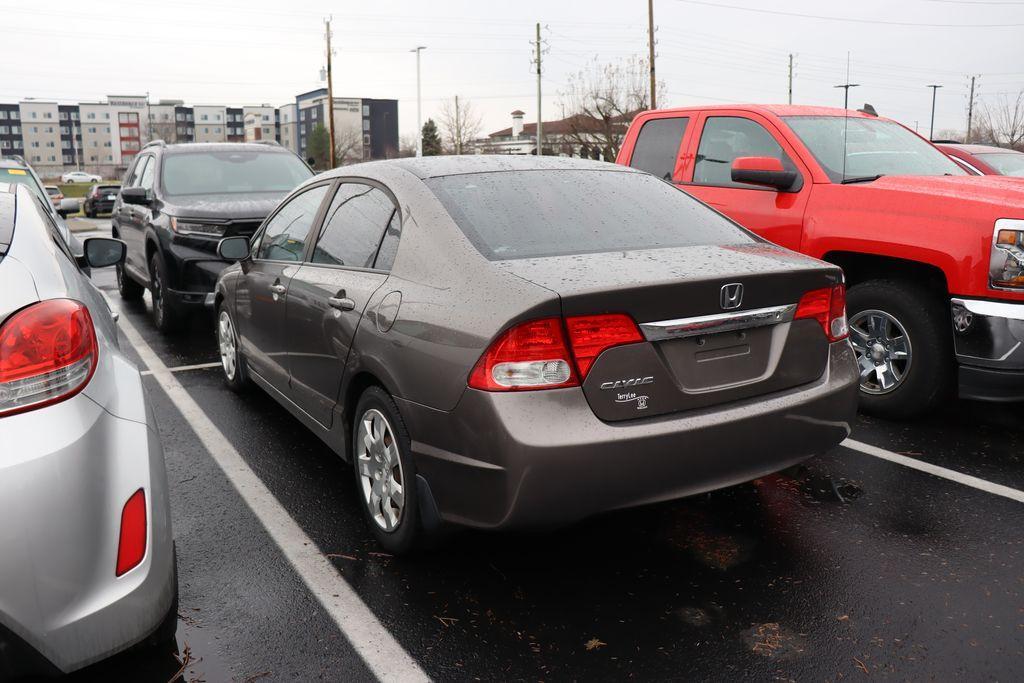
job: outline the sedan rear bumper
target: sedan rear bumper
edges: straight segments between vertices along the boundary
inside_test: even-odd
[[[18,447],[0,449],[0,564],[0,654],[5,637],[23,651],[30,647],[51,665],[66,673],[125,649],[149,636],[159,625],[173,603],[176,587],[166,476],[160,442],[154,426],[112,415],[82,393],[60,404],[0,419],[0,443]],[[147,543],[143,561],[119,577],[115,576],[122,511],[127,500],[141,488],[146,495]],[[0,679],[5,679],[4,662],[0,656]]]
[[[426,481],[442,520],[480,528],[524,527],[572,522],[600,512],[685,497],[756,479],[833,448],[849,435],[858,403],[858,379],[853,351],[846,341],[831,345],[829,365],[820,380],[796,388],[722,406],[659,417],[608,423],[597,419],[579,388],[535,392],[501,393],[467,390],[457,407],[449,414],[400,400],[399,406],[414,439],[412,448],[418,472]]]

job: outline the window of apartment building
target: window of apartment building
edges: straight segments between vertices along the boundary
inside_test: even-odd
[[[108,140],[104,142],[104,147],[111,147],[112,145],[111,141]]]
[[[38,128],[37,126],[33,126],[31,129],[31,132],[34,133],[38,133]]]
[[[96,155],[90,155],[89,160],[91,162],[96,162],[98,158]]]
[[[41,146],[40,145],[39,141],[31,141],[30,146],[33,148],[38,148]]]
[[[60,133],[63,135],[69,135],[70,133],[70,127],[68,126],[61,126],[60,129]]]
[[[71,147],[71,142],[67,140],[62,140],[61,143],[61,148],[64,149],[70,149]]]
[[[367,118],[370,114],[370,110],[369,105],[363,105],[362,108],[362,115]]]
[[[271,133],[271,129],[268,127],[264,127],[263,126],[262,131],[264,135],[268,135]]]
[[[214,133],[217,134],[221,134],[222,130],[222,128],[221,127],[217,127],[214,129]]]
[[[87,130],[89,133],[93,133],[93,134],[97,132],[97,130],[95,126],[91,126],[93,127],[88,127]]]
[[[21,133],[21,127],[19,126],[13,126],[12,124],[11,129],[11,133],[15,135],[20,135]]]
[[[59,112],[59,119],[62,120],[67,120],[68,118],[68,112],[64,111],[60,111],[62,112]]]
[[[200,120],[205,121],[209,120],[208,119],[208,115],[207,114],[203,114],[200,116]]]
[[[70,155],[63,155],[62,158],[63,163],[68,164],[72,163],[74,158]]]
[[[56,145],[55,144],[53,141],[49,141],[46,143],[46,147],[51,148],[55,148]]]
[[[191,136],[194,134],[194,128],[190,127],[188,128],[187,129],[187,133],[190,137]]]
[[[176,113],[175,118],[176,121],[182,122],[186,119],[185,118],[184,114],[179,112],[180,113]]]
[[[108,112],[104,112],[104,119],[109,120],[110,118],[110,113]]]
[[[48,159],[51,162],[55,162],[56,160],[56,156],[54,155],[50,155]]]
[[[10,149],[11,147],[11,142],[7,140],[0,140],[0,149]]]
[[[214,121],[220,121],[221,119],[221,115],[216,113]]]
[[[42,160],[40,156],[37,155],[33,155],[30,159],[34,162],[39,162]]]
[[[37,112],[33,111],[31,112],[30,113],[30,118],[34,119],[37,118]]]
[[[370,122],[367,118],[362,121],[362,125],[363,131],[369,131],[370,129]]]
[[[48,126],[45,131],[46,133],[51,134],[54,132],[54,128],[52,126]]]
[[[263,114],[262,116],[262,120],[265,122],[269,122],[270,120],[270,116],[266,114]]]
[[[10,132],[9,126],[0,126],[0,134],[9,134]]]
[[[92,145],[93,147],[97,147],[99,146],[98,141],[94,141],[96,140],[92,141]]]
[[[208,127],[204,127],[203,132],[205,134],[209,134],[210,130]]]
[[[89,112],[86,117],[88,120],[92,120],[96,118],[96,116],[95,112]]]
[[[70,117],[72,121],[78,121],[79,119],[79,113],[77,112],[71,112],[71,113]]]
[[[8,118],[8,114],[6,110],[0,110],[0,120],[5,120]]]
[[[44,118],[48,119],[52,119],[52,112],[45,112],[44,114]],[[52,157],[51,160],[54,160]]]
[[[184,135],[185,133],[185,127],[181,126],[180,126],[176,128],[176,131],[178,135]]]
[[[305,135],[306,131],[306,127],[305,123],[301,124],[300,125],[300,133],[304,135]]]
[[[112,155],[107,155],[107,161],[112,161]]]
[[[319,113],[318,109],[315,108],[311,110],[311,118],[316,119],[318,118],[318,113]]]

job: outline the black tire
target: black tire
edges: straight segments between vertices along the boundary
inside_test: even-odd
[[[221,353],[221,364],[225,384],[228,388],[237,393],[242,393],[248,390],[251,385],[244,355],[241,352],[233,317],[224,302],[220,302],[217,312],[217,319],[215,323],[215,333],[217,337],[218,348]],[[226,316],[229,323],[229,332],[232,340],[231,347],[233,351],[225,349],[220,336],[224,331],[221,325],[222,316]],[[233,368],[233,376],[229,371],[232,365],[225,360],[224,354],[226,351],[233,354],[234,363]]]
[[[116,264],[115,271],[118,291],[122,299],[129,301],[137,301],[143,296],[144,287],[131,278],[125,270],[123,264]]]
[[[847,294],[847,311],[851,322],[857,319],[858,314],[873,310],[882,312],[896,319],[906,332],[911,351],[910,362],[902,379],[895,387],[883,393],[870,393],[861,382],[860,407],[863,412],[884,418],[907,419],[921,416],[933,410],[950,397],[954,375],[954,358],[951,326],[948,309],[941,297],[933,291],[907,280],[876,279],[863,282],[850,288]]]
[[[166,270],[159,252],[155,252],[152,256],[149,263],[150,277],[150,288],[153,304],[153,317],[154,325],[163,333],[172,333],[180,327],[181,315],[166,299],[164,295],[167,279]]]
[[[387,392],[376,386],[371,386],[364,391],[358,402],[351,431],[351,456],[358,498],[368,526],[381,546],[390,553],[397,555],[406,554],[414,550],[426,537],[420,521],[415,469],[411,457],[411,441],[406,427],[393,400]],[[360,471],[359,440],[360,424],[370,411],[376,411],[383,415],[394,436],[401,465],[400,470],[404,501],[396,525],[388,531],[375,519]]]

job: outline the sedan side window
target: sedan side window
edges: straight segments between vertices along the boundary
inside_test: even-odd
[[[794,171],[799,170],[771,134],[758,123],[750,119],[739,117],[713,117],[706,120],[697,153],[693,179],[694,184],[728,187],[765,189],[754,185],[732,181],[731,174],[732,162],[739,157],[772,157],[780,160],[785,170]]]
[[[123,187],[132,187],[136,186],[143,171],[145,165],[149,157],[139,157],[124,178],[123,183]]]
[[[312,256],[312,262],[324,264],[373,269],[383,235],[396,211],[391,199],[381,190],[372,186],[355,183],[345,183],[338,190],[325,217],[324,225]]]
[[[689,119],[684,117],[650,119],[641,127],[630,161],[630,166],[650,173],[666,181],[672,180],[682,141]]]
[[[310,189],[294,197],[278,210],[265,227],[256,256],[257,259],[282,261],[301,261],[305,248],[306,241],[327,191],[329,185],[321,185]]]

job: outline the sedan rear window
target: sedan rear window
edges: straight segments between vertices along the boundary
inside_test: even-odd
[[[162,171],[162,182],[165,193],[172,196],[271,192],[282,193],[288,192],[312,176],[312,172],[295,156],[289,153],[234,151],[226,152],[194,152],[169,154],[165,156]]]
[[[455,175],[428,179],[427,183],[474,246],[489,260],[500,260],[715,244],[748,244],[755,241],[752,236],[670,184],[646,174],[616,171],[570,170],[543,170]]]

